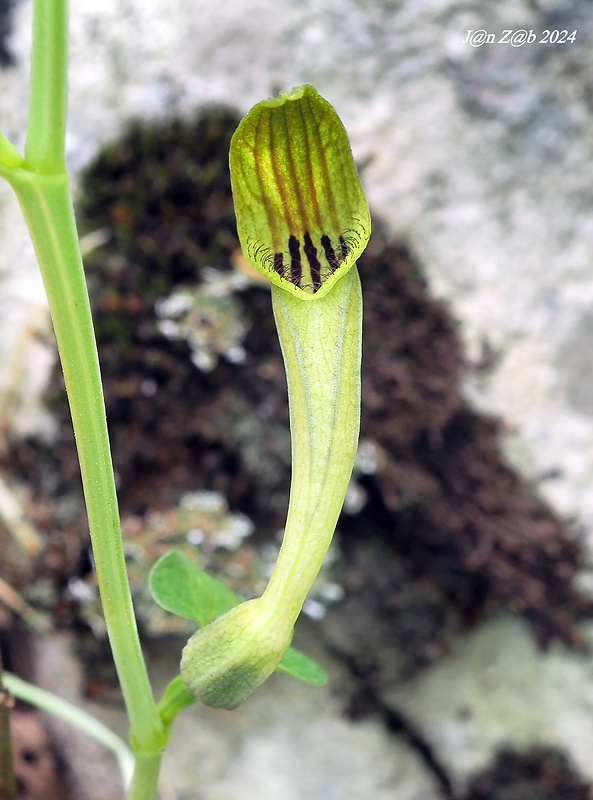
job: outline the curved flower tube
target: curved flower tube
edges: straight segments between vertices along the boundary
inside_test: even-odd
[[[334,109],[309,85],[256,105],[240,124],[231,142],[230,165],[238,231],[244,254],[251,264],[271,281],[273,307],[287,375],[292,445],[292,480],[285,533],[273,574],[262,596],[235,607],[192,636],[182,653],[181,676],[190,690],[202,701],[214,707],[233,708],[245,700],[276,668],[290,644],[295,622],[329,548],[353,468],[359,435],[362,304],[360,282],[355,264],[370,236],[370,216],[345,131]]]

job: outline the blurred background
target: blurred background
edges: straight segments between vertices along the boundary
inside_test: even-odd
[[[373,238],[359,265],[365,297],[363,417],[359,456],[336,541],[299,624],[297,643],[321,661],[332,677],[327,690],[312,690],[276,676],[233,715],[194,707],[179,718],[164,770],[163,799],[182,798],[448,800],[579,800],[591,797],[593,732],[591,530],[593,523],[593,169],[592,5],[569,0],[516,0],[500,5],[439,0],[228,0],[110,0],[99,7],[82,0],[72,4],[68,155],[95,318],[135,604],[158,688],[175,674],[186,628],[154,606],[145,589],[152,562],[173,544],[250,596],[261,591],[277,553],[286,509],[290,464],[285,381],[266,288],[251,276],[238,249],[227,170],[229,139],[240,118],[257,100],[311,82],[341,114],[373,212]],[[0,186],[0,621],[5,666],[87,707],[126,734],[96,593],[73,442],[40,278],[16,202],[7,186]],[[65,729],[18,709],[21,798],[47,797],[51,773],[56,797],[116,798],[115,767]],[[0,2],[0,126],[21,147],[25,130],[31,11],[29,2]]]

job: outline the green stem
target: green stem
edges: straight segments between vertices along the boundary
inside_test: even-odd
[[[161,763],[161,752],[153,754],[148,754],[136,753],[135,760],[135,768],[131,785],[127,796],[128,800],[148,800],[154,798],[156,794]]]
[[[11,698],[7,692],[11,690],[6,682],[6,675],[3,671],[1,657],[0,658],[0,800],[15,800],[16,794],[16,784],[13,766],[13,759],[10,724]]]
[[[68,0],[33,0],[33,39],[31,57],[31,72],[27,134],[25,153],[26,166],[32,171],[50,174],[65,171],[64,147],[67,113],[68,20]]]
[[[143,795],[133,788],[133,797],[148,800],[155,796],[160,754],[167,738],[154,699],[140,645],[127,576],[96,344],[67,174],[64,167],[64,142],[67,94],[67,34],[68,10],[66,0],[34,0],[33,43],[29,120],[25,160],[20,166],[5,161],[0,170],[13,186],[23,210],[42,273],[59,350],[72,417],[77,446],[99,588],[112,651],[131,725],[130,738],[137,760],[133,787],[142,786]]]
[[[23,170],[11,181],[21,204],[41,269],[61,359],[77,445],[97,576],[105,619],[118,675],[131,724],[131,740],[135,751],[152,752],[161,748],[162,725],[157,711],[140,646],[126,570],[98,359],[90,308],[80,253],[67,175],[33,175]]]
[[[88,713],[74,705],[53,694],[27,682],[10,673],[4,673],[4,683],[13,696],[66,721],[80,730],[106,748],[112,751],[117,758],[124,783],[126,787],[131,781],[133,769],[133,757],[124,741],[112,731]]]
[[[192,705],[196,702],[196,698],[186,687],[180,675],[178,675],[171,680],[165,689],[158,703],[158,708],[160,716],[167,730],[169,730],[176,716],[184,709]]]

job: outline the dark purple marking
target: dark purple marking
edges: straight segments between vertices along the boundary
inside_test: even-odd
[[[349,247],[346,239],[341,235],[339,238],[341,254],[340,261],[341,262],[345,260],[347,256],[349,251]]]
[[[290,235],[288,243],[288,248],[291,256],[290,277],[290,281],[295,285],[301,287],[302,271],[302,267],[299,240],[294,235]]]
[[[274,270],[280,275],[284,278],[284,266],[283,255],[280,251],[274,254]]]
[[[332,273],[337,270],[339,266],[339,262],[334,249],[328,236],[324,234],[321,238],[321,243],[325,253],[326,259]]]
[[[309,263],[310,267],[313,284],[313,289],[315,293],[321,286],[321,265],[317,256],[317,250],[313,243],[309,232],[305,232],[304,237],[304,251]]]

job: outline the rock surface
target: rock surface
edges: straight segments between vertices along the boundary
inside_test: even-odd
[[[387,693],[387,703],[414,721],[422,735],[432,745],[434,755],[440,763],[448,765],[453,787],[458,791],[466,789],[468,778],[485,767],[492,753],[505,748],[521,751],[533,746],[553,746],[570,753],[573,762],[590,782],[593,778],[590,755],[593,739],[589,710],[593,701],[593,668],[589,658],[570,657],[559,647],[553,647],[544,655],[538,651],[519,621],[504,617],[492,620],[461,642],[432,669]]]
[[[399,2],[254,0],[250,3],[181,0],[119,3],[112,0],[98,9],[86,2],[73,4],[69,151],[74,174],[94,155],[99,144],[116,134],[127,117],[187,112],[208,101],[229,103],[244,111],[263,96],[308,80],[335,105],[351,135],[372,204],[410,244],[427,273],[434,294],[447,300],[459,322],[470,360],[489,360],[490,370],[471,374],[465,392],[482,408],[499,413],[508,424],[508,454],[560,512],[578,520],[588,538],[593,520],[593,412],[592,283],[593,227],[590,223],[593,149],[591,138],[593,5],[567,0],[518,0],[500,5],[422,0]],[[593,679],[588,658],[559,650],[543,656],[534,649],[524,628],[511,621],[495,621],[458,644],[450,657],[390,694],[390,703],[410,717],[461,788],[504,741],[522,746],[543,741],[561,745],[590,779],[591,726],[582,709],[590,708]],[[47,330],[41,285],[14,199],[2,186],[0,225],[3,310],[0,318],[2,414],[18,432],[49,427],[37,401],[52,355],[43,339]],[[329,695],[305,705],[314,743],[341,741],[343,756],[315,754],[316,764],[331,767],[338,797],[373,796],[429,800],[440,795],[407,752],[385,765],[387,743],[372,723],[351,729],[342,722]],[[298,763],[298,750],[285,750],[294,727],[284,728],[280,700],[264,707],[261,729],[232,745],[236,758],[228,773],[212,770],[213,782],[203,795],[215,799],[254,779],[252,796],[314,797],[306,767]],[[23,3],[14,11],[15,31],[7,46],[16,63],[0,73],[2,129],[21,146],[25,106],[30,7]],[[182,722],[178,741],[181,762],[187,770],[195,757],[193,735]],[[499,42],[504,30],[534,30],[537,40],[519,47]],[[232,718],[235,735],[260,721],[253,705]],[[494,33],[495,41],[477,48],[465,41],[469,29]],[[541,43],[544,30],[578,32],[573,42]],[[351,758],[361,752],[361,735],[369,745],[366,761]],[[370,770],[381,785],[357,783]],[[175,788],[193,797],[192,778]],[[213,730],[227,726],[226,718],[213,717]]]

